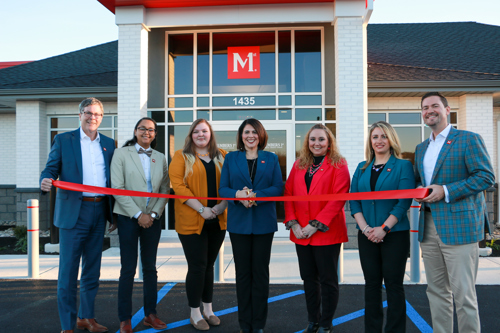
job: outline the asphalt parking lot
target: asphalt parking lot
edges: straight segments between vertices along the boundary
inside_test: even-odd
[[[61,332],[57,310],[56,280],[17,280],[0,280],[0,328],[1,333],[26,332]],[[301,332],[307,325],[307,316],[302,286],[297,284],[272,284],[270,290],[268,321],[265,332],[290,333]],[[159,301],[157,309],[159,317],[168,324],[166,331],[177,332],[197,332],[189,323],[189,311],[183,283],[158,284]],[[336,332],[363,333],[363,285],[341,285],[339,305],[333,323]],[[407,333],[432,332],[429,308],[424,285],[405,285],[407,304]],[[238,332],[236,293],[234,284],[224,283],[215,285],[214,298],[214,309],[221,320],[221,326],[210,328],[211,332]],[[482,329],[482,333],[499,332],[500,318],[498,314],[500,295],[500,285],[477,285]],[[96,317],[99,322],[109,328],[110,332],[119,332],[119,322],[117,314],[117,282],[102,281],[96,302]],[[135,283],[133,301],[135,315],[132,319],[135,332],[158,332],[142,325],[142,283]]]

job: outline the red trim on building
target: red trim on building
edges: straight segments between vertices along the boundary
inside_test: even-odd
[[[8,62],[0,62],[0,69],[6,68],[19,65],[22,64],[31,62],[33,61],[12,61]]]
[[[128,6],[136,6],[141,5],[147,8],[168,8],[191,7],[216,6],[246,5],[269,4],[308,3],[331,2],[335,0],[98,0],[101,4],[115,14],[115,7]]]

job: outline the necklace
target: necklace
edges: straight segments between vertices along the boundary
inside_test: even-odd
[[[383,164],[373,165],[372,169],[376,171],[374,172],[377,172],[382,169],[385,165],[386,163]]]
[[[324,156],[320,163],[316,164],[318,165],[312,164],[310,167],[308,173],[309,173],[309,177],[312,177],[319,169],[322,165],[324,161]]]
[[[206,154],[202,154],[196,153],[198,157],[204,157],[209,156],[209,155],[208,151]]]

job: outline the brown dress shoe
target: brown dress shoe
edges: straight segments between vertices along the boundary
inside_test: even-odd
[[[61,333],[74,333],[74,330],[62,330]]]
[[[143,323],[146,327],[147,326],[151,327],[157,330],[163,329],[167,328],[167,325],[162,321],[158,318],[156,314],[151,314],[146,317],[144,317]]]
[[[120,333],[133,333],[133,331],[131,325],[131,321],[129,318],[128,320],[122,321],[120,324]]]
[[[77,317],[77,328],[80,330],[87,330],[92,333],[100,333],[107,332],[108,330],[105,326],[98,324],[94,318],[90,319],[81,319]]]

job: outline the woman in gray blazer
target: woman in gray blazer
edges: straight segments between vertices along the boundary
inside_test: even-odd
[[[141,248],[141,258],[143,269],[144,317],[143,324],[158,329],[164,329],[168,326],[156,316],[157,291],[157,279],[156,262],[157,250],[161,232],[161,226],[158,220],[165,208],[166,199],[160,198],[120,196],[115,196],[116,201],[113,212],[118,215],[118,229],[120,244],[121,266],[118,295],[118,309],[121,333],[132,333],[131,321],[132,313],[132,295],[134,276],[136,271],[138,252],[138,241]],[[153,149],[156,145],[157,124],[152,118],[142,118],[137,123],[134,130],[134,137],[125,143],[123,147],[116,150],[111,165],[111,184],[113,188],[146,192],[167,194],[169,189],[168,180],[167,163],[164,155]]]

